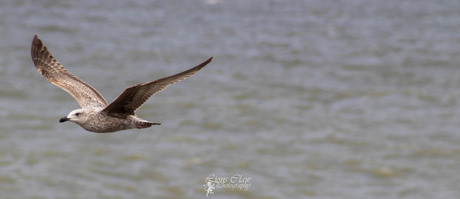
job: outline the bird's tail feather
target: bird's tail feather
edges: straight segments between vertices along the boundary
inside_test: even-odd
[[[155,123],[147,121],[141,121],[136,123],[136,128],[140,129],[145,128],[151,127],[153,125],[161,125],[161,123]]]

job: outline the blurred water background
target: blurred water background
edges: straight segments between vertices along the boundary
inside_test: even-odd
[[[7,0],[0,2],[0,198],[114,198],[205,198],[205,178],[213,174],[222,178],[238,174],[250,178],[248,190],[216,188],[211,198],[402,198],[425,199],[460,198],[460,1],[366,0],[335,1],[331,0],[269,0],[265,1],[223,0],[153,1],[141,0],[121,1],[86,0],[78,1],[38,0]],[[151,98],[137,112],[140,117],[163,125],[141,130],[130,130],[109,134],[88,133],[74,123],[58,123],[58,119],[79,106],[71,96],[49,83],[35,70],[30,57],[30,46],[34,33],[38,35],[53,54],[68,70],[99,90],[110,102],[129,86],[180,72],[214,56],[212,63],[190,78],[172,86]]]

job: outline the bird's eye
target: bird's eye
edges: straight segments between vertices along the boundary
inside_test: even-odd
[[[77,116],[78,116],[81,114],[79,113],[74,114]]]

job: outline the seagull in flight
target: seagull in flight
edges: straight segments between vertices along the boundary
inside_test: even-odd
[[[109,104],[97,90],[74,75],[70,73],[57,61],[43,44],[36,34],[32,40],[31,51],[31,56],[36,69],[41,74],[52,84],[62,89],[71,95],[77,101],[81,108],[72,111],[66,116],[61,118],[59,122],[71,121],[79,125],[87,131],[98,133],[106,133],[135,128],[139,129],[151,127],[153,125],[159,125],[162,123],[156,123],[144,120],[136,116],[135,111],[138,108],[149,98],[156,93],[161,91],[170,85],[185,79],[189,77],[212,61],[212,57],[198,65],[190,69],[177,74],[156,80],[139,84],[126,88],[114,101]]]

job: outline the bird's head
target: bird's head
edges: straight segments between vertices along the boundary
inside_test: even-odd
[[[85,109],[78,109],[71,111],[68,115],[68,116],[62,118],[58,121],[62,123],[63,122],[70,121],[81,125],[82,124],[86,122],[88,118],[88,114],[83,110]]]

